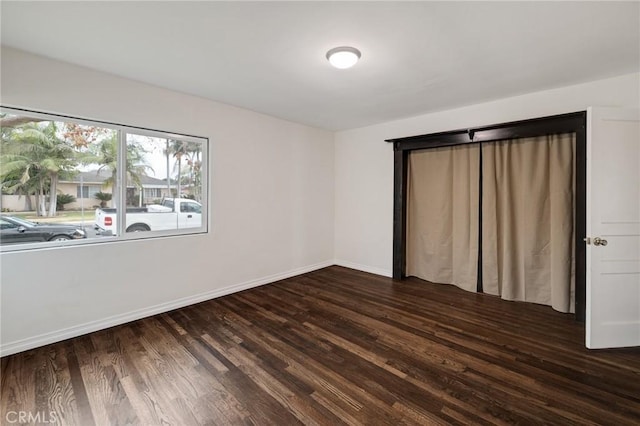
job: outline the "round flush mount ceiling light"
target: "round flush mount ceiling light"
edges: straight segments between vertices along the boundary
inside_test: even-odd
[[[344,46],[342,47],[337,47],[332,49],[327,52],[326,56],[329,61],[331,65],[339,69],[344,69],[349,68],[355,65],[361,56],[361,52],[357,49],[352,47]]]

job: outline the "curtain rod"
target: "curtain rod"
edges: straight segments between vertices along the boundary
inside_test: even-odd
[[[528,137],[549,134],[571,132],[578,126],[586,126],[586,111],[581,111],[570,113],[491,125],[479,127],[427,134],[384,140],[394,144],[394,150],[407,150],[433,148],[499,140],[504,139]]]

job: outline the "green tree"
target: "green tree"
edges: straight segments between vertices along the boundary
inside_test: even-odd
[[[25,210],[29,211],[33,210],[30,194],[35,193],[36,188],[35,181],[31,176],[25,176],[25,170],[15,167],[7,168],[8,163],[11,159],[7,152],[10,145],[11,136],[15,126],[19,124],[24,124],[24,122],[17,122],[14,120],[10,120],[11,116],[1,115],[0,122],[0,194],[10,194],[25,195]]]
[[[57,209],[61,211],[65,210],[65,205],[68,204],[75,202],[77,200],[76,197],[70,194],[58,194],[57,199]]]
[[[94,197],[98,200],[100,201],[100,206],[101,208],[105,208],[107,204],[107,202],[111,200],[112,198],[112,194],[110,193],[106,193],[101,191],[96,193],[95,193]]]
[[[190,143],[188,150],[188,156],[187,163],[189,171],[189,184],[192,189],[192,194],[196,200],[201,201],[202,173],[201,144],[195,143]]]
[[[199,190],[201,182],[201,172],[202,168],[201,157],[201,144],[195,142],[167,139],[167,149],[164,151],[167,156],[167,163],[171,154],[175,160],[173,171],[176,177],[176,193],[179,198],[182,194],[182,185],[188,186],[194,192],[194,196],[199,200]],[[183,164],[186,164],[186,169],[183,169]]]
[[[17,190],[32,190],[35,186],[36,202],[36,214],[42,216],[55,216],[57,205],[57,184],[61,175],[71,174],[77,165],[76,152],[71,144],[60,138],[57,123],[52,121],[38,123],[30,122],[18,125],[7,132],[3,131],[1,160],[2,168],[1,174],[4,187],[7,182],[13,182],[12,189]],[[46,197],[49,193],[49,210],[46,209]]]
[[[180,197],[182,192],[181,188],[182,168],[182,158],[186,155],[187,151],[187,142],[179,140],[168,139],[168,147],[166,152],[167,156],[172,155],[175,160],[174,169],[174,173],[176,173],[176,196]]]
[[[27,211],[34,211],[31,200],[31,195],[35,193],[37,187],[35,179],[28,177],[27,179],[23,179],[24,171],[17,169],[10,172],[5,171],[5,165],[6,157],[0,155],[0,161],[2,172],[0,188],[0,193],[5,194],[13,194],[21,196],[24,196],[25,205],[24,210]]]
[[[118,146],[118,133],[113,131],[109,137],[89,146],[87,153],[83,155],[82,162],[86,164],[95,164],[99,165],[98,171],[107,170],[111,173],[110,177],[104,181],[104,186],[112,186],[112,194],[118,194],[117,184],[118,166],[117,158]],[[141,181],[143,177],[147,175],[147,170],[153,170],[146,162],[145,157],[146,151],[137,143],[128,141],[126,149],[126,172],[127,182],[132,184],[141,189],[142,185]],[[114,204],[117,204],[117,198],[114,198]]]

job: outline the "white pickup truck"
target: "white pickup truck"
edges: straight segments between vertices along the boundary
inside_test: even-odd
[[[191,199],[179,198],[166,198],[158,205],[149,205],[145,207],[127,207],[126,212],[126,232],[156,231],[163,230],[171,230],[200,227],[202,223],[202,208],[200,203]],[[98,234],[108,236],[117,234],[117,219],[116,208],[97,208],[95,214],[95,222],[94,227]]]

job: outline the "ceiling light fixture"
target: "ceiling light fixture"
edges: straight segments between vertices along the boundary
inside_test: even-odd
[[[339,69],[344,69],[349,68],[355,65],[361,56],[361,52],[357,49],[352,47],[344,46],[342,47],[337,47],[332,49],[327,52],[326,57],[329,61],[331,65]]]

